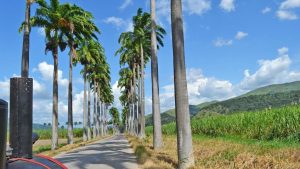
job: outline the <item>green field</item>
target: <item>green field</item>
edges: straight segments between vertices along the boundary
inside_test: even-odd
[[[38,139],[51,139],[52,130],[50,129],[40,129],[32,131],[38,134],[40,138]],[[83,136],[83,129],[76,128],[74,129],[73,130],[73,134],[75,138],[78,138]],[[58,132],[59,138],[67,138],[67,129],[59,129]]]
[[[191,124],[192,130],[193,135],[203,135],[216,137],[225,136],[233,136],[241,138],[253,139],[262,140],[279,140],[292,142],[296,142],[300,143],[300,106],[290,106],[281,108],[273,109],[268,109],[260,111],[250,112],[237,113],[229,115],[220,115],[200,118],[192,120]],[[162,127],[163,134],[168,135],[172,135],[176,134],[176,127],[175,123],[170,123]],[[146,128],[147,135],[152,134],[152,126]]]

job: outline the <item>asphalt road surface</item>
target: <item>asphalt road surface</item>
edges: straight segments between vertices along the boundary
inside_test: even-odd
[[[117,135],[105,140],[102,140],[92,144],[79,148],[67,153],[59,155],[54,158],[60,161],[70,169],[138,169],[136,158],[127,140],[124,135]]]

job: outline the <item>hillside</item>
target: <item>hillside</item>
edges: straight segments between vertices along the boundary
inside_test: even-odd
[[[217,114],[228,114],[238,112],[259,110],[267,108],[274,108],[281,107],[285,105],[295,104],[300,102],[300,81],[296,81],[290,83],[280,84],[276,84],[256,89],[245,94],[231,99],[219,102],[215,101],[203,103],[198,105],[190,105],[190,111],[191,117],[198,117]],[[167,124],[167,123],[175,121],[175,109],[171,109],[161,114],[162,124]],[[146,116],[146,126],[152,125],[152,114]]]
[[[289,83],[284,84],[272,85],[260,88],[257,89],[235,98],[212,104],[201,109],[196,115],[196,117],[202,116],[210,114],[229,114],[237,112],[252,111],[259,110],[267,108],[276,108],[281,107],[287,105],[296,104],[300,104],[300,82],[299,81],[295,82]]]
[[[175,121],[175,109],[171,109],[167,111],[162,113],[161,116],[161,118],[162,124],[166,124],[170,122]],[[189,108],[191,116],[192,117],[193,117],[203,108],[209,105],[217,102],[218,101],[214,101],[210,102],[206,102],[198,105],[190,105]],[[153,121],[152,114],[150,114],[145,117],[146,126],[152,125],[153,123]]]
[[[240,97],[244,97],[256,95],[263,95],[268,94],[281,93],[295,91],[300,90],[300,81],[295,81],[295,82],[280,84],[269,85],[269,86],[259,88],[249,92],[243,95],[239,96]]]

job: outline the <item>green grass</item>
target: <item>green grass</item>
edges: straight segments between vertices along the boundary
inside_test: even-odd
[[[268,110],[259,111],[251,112],[237,113],[230,115],[221,115],[209,117],[205,117],[197,119],[193,119],[191,123],[192,133],[195,135],[202,135],[214,137],[234,136],[239,138],[272,141],[284,141],[294,143],[292,142],[300,143],[300,106],[290,106],[286,107]],[[176,134],[176,127],[175,123],[170,123],[162,127],[163,134],[170,135]],[[152,134],[152,127],[147,127],[146,131],[147,135]]]
[[[193,140],[195,141],[199,141],[199,142],[203,141],[212,140],[210,139],[216,140],[228,142],[236,143],[244,145],[259,147],[262,151],[270,149],[291,148],[289,147],[300,149],[300,145],[298,141],[280,140],[279,139],[275,140],[266,140],[248,139],[242,138],[238,136],[223,136],[215,137],[204,135],[193,135]]]
[[[38,154],[44,152],[52,150],[51,149],[51,145],[46,145],[42,146],[39,146],[35,151],[34,149],[33,153]],[[66,145],[64,142],[63,144],[59,144],[58,147],[59,148],[60,148]]]
[[[40,137],[40,139],[51,139],[52,131],[51,129],[42,129],[40,130],[34,130],[33,132],[37,133]],[[83,136],[83,130],[81,129],[75,128],[77,129],[73,129],[74,138],[75,137],[77,137],[78,138]],[[59,138],[67,138],[67,129],[59,129],[58,132]]]

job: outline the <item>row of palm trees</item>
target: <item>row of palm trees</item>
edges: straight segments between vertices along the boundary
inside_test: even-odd
[[[121,46],[116,53],[116,55],[120,54],[120,61],[121,69],[119,73],[120,77],[118,83],[118,87],[122,89],[120,99],[121,103],[124,107],[123,111],[128,112],[127,117],[127,128],[130,133],[135,135],[142,139],[145,137],[145,125],[144,112],[145,108],[144,75],[144,70],[145,66],[149,61],[151,57],[152,52],[151,47],[152,46],[151,39],[152,31],[151,27],[152,23],[150,14],[141,10],[143,9],[138,9],[136,16],[132,17],[133,27],[133,31],[124,32],[120,35],[119,42]],[[156,38],[159,43],[158,47],[163,46],[163,38],[166,33],[164,29],[158,25],[157,25],[154,32]],[[160,120],[160,112],[158,112],[155,121]],[[158,143],[154,147],[159,149],[162,143]],[[158,81],[156,81],[157,87],[158,85]]]
[[[62,51],[69,47],[69,74],[68,97],[68,143],[73,144],[73,127],[72,82],[72,73],[73,65],[80,63],[84,67],[82,71],[84,82],[83,123],[84,132],[83,133],[83,141],[91,139],[91,124],[90,120],[91,112],[91,91],[94,92],[93,130],[93,138],[106,133],[108,105],[113,102],[113,97],[110,85],[110,69],[105,56],[104,50],[98,40],[97,35],[101,34],[94,22],[94,18],[92,14],[78,6],[67,3],[62,4],[57,0],[52,0],[48,3],[44,0],[26,0],[26,9],[25,22],[22,23],[20,31],[24,30],[22,61],[22,77],[28,77],[29,61],[29,36],[31,27],[38,27],[44,29],[46,42],[45,47],[45,53],[51,52],[54,60],[53,81],[53,101],[52,124],[52,149],[56,149],[58,145],[58,60],[59,50]],[[30,7],[34,1],[38,6],[34,16],[30,17]],[[87,94],[87,85],[88,87],[88,97]]]
[[[112,107],[109,111],[109,112],[111,116],[111,121],[113,132],[113,134],[115,134],[119,133],[120,123],[120,117],[118,109],[116,107]]]
[[[126,125],[126,129],[130,134],[135,135],[142,139],[145,137],[145,125],[144,112],[145,108],[144,75],[144,68],[150,59],[151,62],[152,97],[153,131],[153,148],[156,150],[163,146],[161,126],[160,107],[159,91],[158,72],[157,49],[163,46],[163,39],[166,32],[163,28],[156,24],[156,13],[155,15],[156,5],[155,0],[151,0],[151,14],[144,12],[140,9],[138,9],[137,15],[132,18],[134,31],[125,32],[120,35],[119,42],[121,46],[115,55],[120,55],[120,61],[121,69],[119,73],[120,77],[118,85],[121,89],[121,93],[120,100],[123,107],[122,113],[123,117],[123,121]],[[176,115],[177,137],[178,163],[178,169],[184,169],[193,166],[194,162],[192,140],[188,102],[184,47],[183,21],[182,16],[182,4],[181,0],[171,0],[171,13],[172,31],[173,53],[174,74],[175,104]]]

